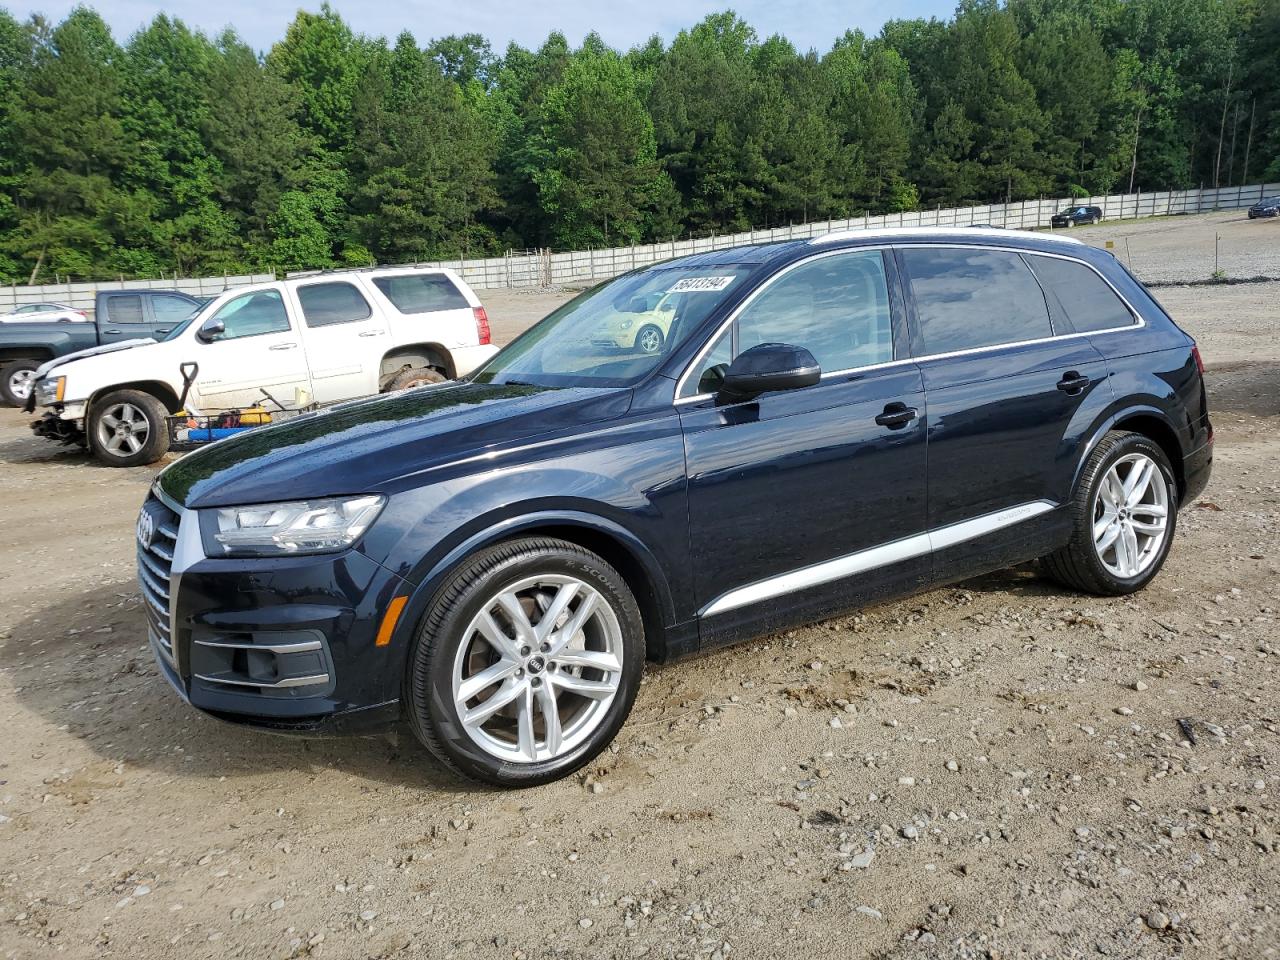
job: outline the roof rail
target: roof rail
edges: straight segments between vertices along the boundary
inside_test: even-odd
[[[1080,245],[1084,242],[1078,239],[1031,231],[1008,229],[990,226],[957,226],[951,227],[905,226],[901,227],[871,228],[840,230],[814,237],[809,240],[809,244],[823,244],[863,238],[876,238],[899,239],[934,236],[959,237],[990,236],[990,237],[1031,239]]]

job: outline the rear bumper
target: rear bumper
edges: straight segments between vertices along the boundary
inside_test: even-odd
[[[1207,486],[1212,471],[1213,451],[1213,443],[1212,439],[1198,449],[1184,457],[1183,466],[1185,489],[1181,505],[1188,504],[1198,497]]]

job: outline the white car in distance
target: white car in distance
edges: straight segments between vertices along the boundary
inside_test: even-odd
[[[84,322],[88,320],[87,312],[65,304],[49,302],[22,305],[0,315],[0,323],[65,322]]]
[[[285,407],[309,400],[324,404],[465,376],[496,354],[484,308],[475,293],[452,271],[444,268],[392,267],[327,272],[234,288],[219,295],[159,342],[139,342],[88,349],[49,361],[36,372],[35,402],[47,411],[32,427],[37,434],[66,443],[81,443],[106,465],[125,467],[155,462],[169,449],[166,416],[178,412],[183,388],[182,366],[195,363],[198,369],[186,402],[187,410],[208,414],[264,403],[263,389]]]

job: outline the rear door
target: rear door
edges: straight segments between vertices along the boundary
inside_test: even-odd
[[[381,310],[374,309],[365,293],[351,280],[325,280],[297,285],[293,291],[295,311],[300,318],[315,400],[324,403],[377,394],[380,360],[389,346],[387,321]]]
[[[141,295],[137,293],[122,292],[103,294],[98,301],[96,321],[101,344],[112,344],[132,339],[149,338],[153,336],[153,325]]]
[[[1076,423],[1089,421],[1107,405],[1110,395],[1105,362],[1086,337],[1054,328],[1046,296],[1024,257],[1016,251],[977,247],[920,246],[899,248],[898,259],[909,294],[913,349],[923,376],[929,412],[928,455],[928,522],[938,576],[947,577],[1004,566],[1011,560],[1034,556],[1040,545],[1053,540],[1066,512],[1057,508],[1067,502],[1082,440]]]
[[[198,340],[194,329],[183,335],[191,337],[184,359],[198,363],[199,370],[192,397],[201,412],[211,413],[221,409],[246,407],[265,402],[263,388],[282,405],[291,406],[311,391],[309,373],[295,317],[291,317],[281,290],[274,287],[248,292],[228,300],[211,315],[225,324],[225,332],[209,343]]]

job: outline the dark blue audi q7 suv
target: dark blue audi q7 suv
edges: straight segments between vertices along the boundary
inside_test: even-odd
[[[670,659],[1032,559],[1062,585],[1106,596],[1139,590],[1161,569],[1174,537],[1178,508],[1202,492],[1210,473],[1213,439],[1196,345],[1109,253],[1030,232],[963,230],[860,231],[685,257],[635,271],[580,294],[518,338],[469,379],[342,405],[226,440],[171,464],[157,479],[138,519],[138,562],[152,648],[169,683],[194,706],[218,717],[284,731],[357,731],[405,718],[435,756],[470,777],[509,787],[542,783],[580,768],[612,740],[633,705],[645,658]],[[593,345],[600,331],[654,318],[651,303],[663,304],[661,349],[623,353]]]

